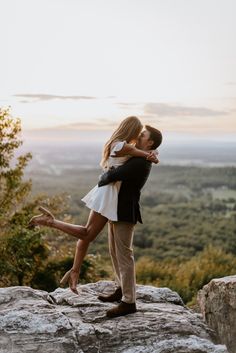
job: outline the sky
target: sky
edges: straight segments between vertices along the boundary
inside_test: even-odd
[[[167,133],[212,134],[236,135],[236,0],[0,0],[1,19],[0,24],[1,57],[0,74],[0,107],[10,107],[13,115],[21,118],[23,130],[56,128],[64,130],[111,130],[124,118],[130,115],[137,115],[144,124],[152,124]]]

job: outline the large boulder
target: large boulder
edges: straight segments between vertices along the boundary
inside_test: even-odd
[[[229,276],[212,280],[199,291],[198,294],[197,300],[205,322],[216,332],[218,338],[217,342],[226,344],[230,353],[236,353],[236,275],[233,276]]]
[[[217,345],[212,341],[213,333],[202,320],[199,314],[195,313],[184,305],[178,294],[167,288],[158,288],[150,286],[137,286],[137,313],[121,317],[110,319],[106,317],[106,310],[114,306],[114,303],[103,303],[96,298],[99,293],[108,293],[114,290],[114,283],[109,281],[100,281],[100,282],[77,286],[80,292],[79,296],[66,289],[59,288],[50,293],[40,290],[35,290],[29,287],[20,286],[4,288],[0,288],[0,353],[7,353],[91,353],[187,353],[227,353],[226,347],[222,345]]]

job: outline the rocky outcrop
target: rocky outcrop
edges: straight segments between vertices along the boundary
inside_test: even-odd
[[[205,321],[217,334],[219,343],[223,343],[227,345],[229,352],[236,353],[236,275],[230,276],[211,280],[208,284],[203,287],[203,289],[198,292],[198,298],[197,298],[203,317]]]
[[[114,283],[106,281],[78,286],[80,296],[74,294],[68,289],[57,288],[54,292],[49,293],[41,290],[35,290],[29,287],[9,287],[0,289],[0,353],[7,353],[100,353],[199,353],[227,353],[226,347],[222,345],[217,345],[212,342],[212,332],[201,319],[200,315],[185,307],[179,295],[167,288],[158,288],[150,286],[137,286],[137,313],[112,319],[106,318],[106,310],[114,306],[114,303],[102,303],[97,298],[98,293],[108,293],[114,290]]]

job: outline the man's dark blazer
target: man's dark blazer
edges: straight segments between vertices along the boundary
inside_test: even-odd
[[[122,182],[118,197],[118,221],[122,221],[136,224],[138,222],[142,223],[142,220],[140,210],[139,201],[142,187],[143,187],[149,175],[151,169],[152,163],[144,158],[142,157],[132,157],[123,165],[112,169],[102,175],[98,183],[98,186],[101,187],[115,181],[122,181]]]

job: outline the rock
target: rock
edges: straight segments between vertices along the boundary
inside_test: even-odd
[[[79,296],[73,293],[68,289],[57,288],[54,292],[49,293],[45,291],[22,286],[0,288],[0,353],[92,353],[198,353],[227,353],[226,347],[222,345],[217,345],[212,341],[213,333],[202,320],[200,316],[185,306],[178,294],[167,288],[158,288],[150,286],[137,286],[137,313],[112,319],[106,318],[106,310],[117,304],[100,302],[97,298],[97,294],[113,292],[115,283],[108,281],[99,282],[78,286]]]
[[[197,300],[204,319],[207,324],[216,332],[218,338],[216,342],[226,344],[230,353],[236,353],[236,275],[233,276],[230,276],[211,280],[208,284],[203,287],[198,293]]]

